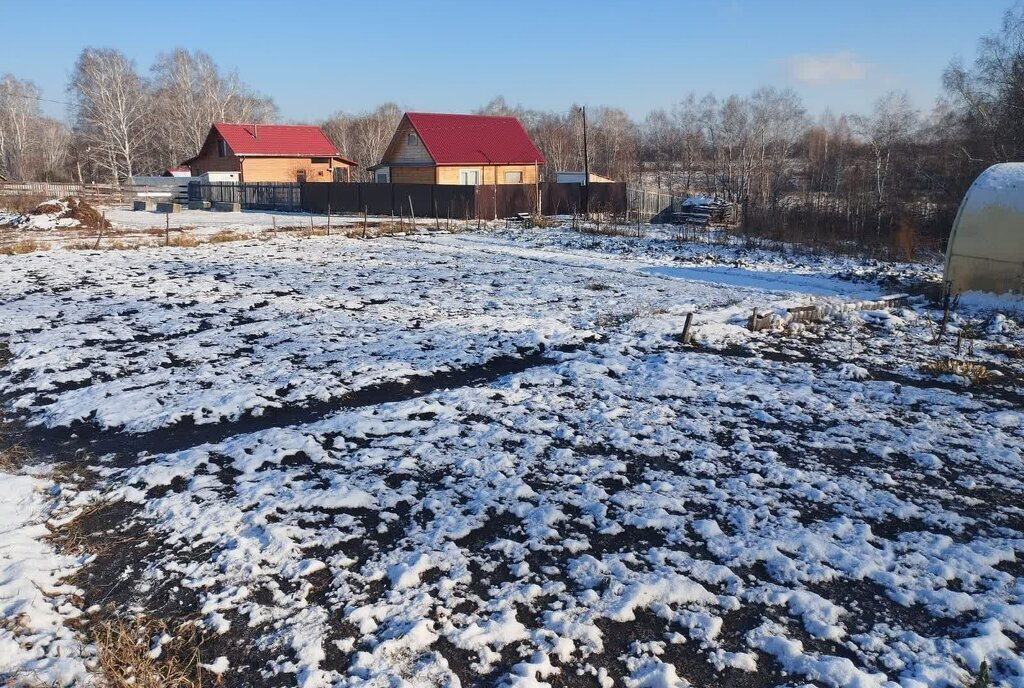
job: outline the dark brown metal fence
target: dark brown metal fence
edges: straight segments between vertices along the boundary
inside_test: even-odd
[[[189,200],[230,201],[240,203],[243,209],[300,210],[311,213],[366,213],[370,215],[385,215],[466,219],[493,219],[538,212],[538,192],[540,196],[540,214],[559,215],[589,212],[624,214],[628,209],[626,187],[624,183],[593,183],[586,187],[575,184],[545,183],[465,186],[457,185],[382,183],[335,183],[295,183],[189,184]]]
[[[203,200],[213,202],[224,202],[239,203],[242,209],[253,209],[295,211],[302,209],[299,184],[267,182],[238,184],[232,183],[214,183],[190,182],[188,189],[188,197],[190,201]]]

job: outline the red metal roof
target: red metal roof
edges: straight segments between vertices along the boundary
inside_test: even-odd
[[[508,116],[467,115],[463,114],[419,113],[409,112],[405,115],[435,162],[439,164],[474,163],[510,163],[523,164],[544,163],[544,159],[517,118]]]
[[[225,141],[235,155],[302,156],[341,157],[336,148],[318,126],[308,125],[255,124],[245,123],[229,123],[217,122],[212,126]]]

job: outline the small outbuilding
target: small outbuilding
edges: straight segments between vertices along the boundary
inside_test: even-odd
[[[583,171],[556,171],[555,176],[556,183],[565,184],[584,184],[584,179],[589,179],[589,183],[610,183],[615,181],[613,179],[591,172],[588,178]]]
[[[966,291],[981,291],[1001,294],[1009,292],[1020,295],[1024,292],[1024,163],[1001,163],[988,168],[976,179],[967,192],[957,213],[947,245],[944,282],[949,295],[956,295]]]

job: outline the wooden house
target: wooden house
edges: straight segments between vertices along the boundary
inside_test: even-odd
[[[305,125],[214,123],[197,156],[180,163],[190,168],[192,176],[200,176],[208,172],[237,172],[240,182],[310,182],[351,181],[351,169],[357,163],[341,156],[336,148],[318,127]]]
[[[517,118],[505,116],[423,113],[410,112],[404,115],[379,164],[370,168],[376,182],[466,185],[491,184],[536,184],[539,180],[539,167],[545,160]]]

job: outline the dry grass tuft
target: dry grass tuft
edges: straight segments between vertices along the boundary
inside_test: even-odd
[[[96,242],[94,241],[91,242],[87,241],[79,241],[75,242],[72,242],[65,245],[68,250],[92,250],[96,249]]]
[[[139,616],[128,620],[118,619],[98,621],[85,627],[91,642],[96,646],[98,667],[106,685],[115,688],[130,686],[134,688],[194,688],[202,685],[202,673],[198,634],[194,624],[185,623],[173,628],[161,620]],[[165,643],[154,642],[154,638],[165,638]]]
[[[554,218],[545,216],[534,215],[532,218],[532,223],[535,228],[551,228],[558,227],[562,224],[560,221]]]
[[[596,281],[591,281],[585,284],[585,288],[592,291],[605,291],[613,289],[608,284]]]
[[[616,312],[606,312],[598,315],[594,323],[600,327],[611,328],[619,327],[628,323],[645,314],[639,309],[633,309],[631,310]]]
[[[247,239],[251,238],[246,234],[230,230],[223,230],[211,235],[208,240],[211,243],[222,243],[247,240]]]
[[[38,251],[49,250],[48,244],[34,240],[21,240],[13,243],[0,246],[0,255],[17,255],[26,254]]]
[[[388,222],[384,222],[374,228],[374,234],[382,236],[392,235],[411,231],[415,228],[398,223]]]
[[[21,468],[26,462],[29,457],[28,451],[17,445],[14,445],[6,447],[0,448],[0,471],[9,472],[14,472]]]
[[[106,243],[101,243],[97,248],[96,241],[80,241],[67,244],[66,248],[70,250],[98,250],[102,251],[113,250],[132,250],[140,248],[140,244],[116,239]]]
[[[941,358],[926,363],[922,368],[925,372],[938,375],[946,374],[959,376],[967,380],[972,384],[978,384],[988,381],[995,376],[992,372],[980,364],[953,358]]]
[[[189,248],[198,246],[200,242],[193,236],[182,234],[170,238],[166,245],[176,247],[180,247]]]
[[[999,343],[995,343],[989,347],[992,352],[1014,359],[1024,359],[1024,346],[1018,345]]]

